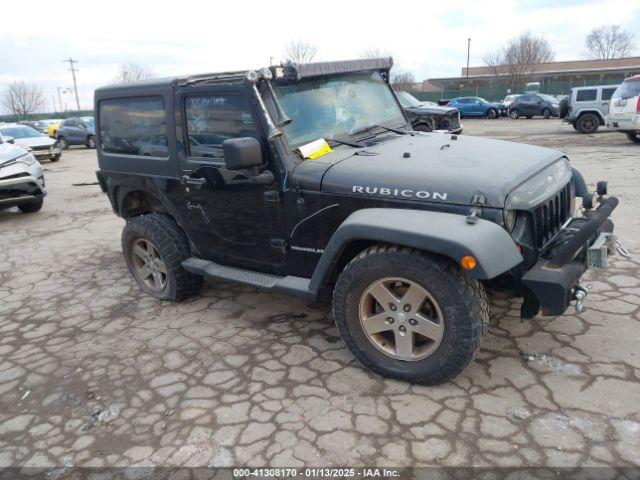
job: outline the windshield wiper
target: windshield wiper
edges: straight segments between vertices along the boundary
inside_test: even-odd
[[[409,134],[409,132],[405,130],[401,130],[394,128],[388,127],[378,124],[375,124],[364,127],[355,130],[350,133],[350,137],[362,133],[364,133],[375,128],[380,128],[384,130],[403,135]]]
[[[335,138],[331,138],[333,139],[329,139],[329,142],[333,142],[355,148],[365,148],[366,146],[360,143],[356,142],[343,140]]]

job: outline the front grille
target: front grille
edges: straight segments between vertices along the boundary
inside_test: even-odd
[[[540,249],[556,234],[571,215],[571,185],[569,182],[565,187],[553,196],[541,204],[537,206],[533,212],[533,217],[535,246]]]
[[[38,146],[34,146],[30,147],[32,151],[49,151],[51,147],[48,145],[40,145]]]

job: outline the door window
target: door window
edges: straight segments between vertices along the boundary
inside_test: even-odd
[[[615,87],[613,88],[606,88],[602,89],[602,94],[601,99],[604,101],[609,100],[612,98],[614,91],[615,93],[616,88]]]
[[[202,94],[204,95],[188,96],[185,100],[185,113],[189,150],[189,156],[214,159],[223,159],[222,143],[228,139],[242,137],[251,137],[260,138],[256,125],[252,116],[250,107],[246,98],[240,94]]]

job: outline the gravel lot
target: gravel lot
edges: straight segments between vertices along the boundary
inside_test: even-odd
[[[328,307],[231,284],[207,281],[200,297],[179,304],[161,303],[141,293],[128,273],[119,247],[123,221],[116,217],[97,185],[72,185],[95,182],[96,152],[75,147],[64,154],[59,164],[44,163],[49,193],[42,211],[28,216],[15,209],[0,211],[0,466],[25,465],[52,467],[52,474],[73,466],[157,465],[162,466],[297,465],[410,466],[513,466],[640,465],[640,282],[638,261],[616,258],[608,272],[589,272],[586,283],[592,288],[585,313],[521,323],[518,302],[497,298],[492,301],[492,327],[478,359],[452,384],[428,388],[383,379],[360,367],[338,338]],[[614,216],[619,238],[633,252],[640,251],[640,178],[638,171],[640,148],[620,134],[605,132],[584,136],[555,120],[464,120],[466,133],[554,147],[565,151],[593,187],[598,179],[609,179],[609,190],[622,201]]]

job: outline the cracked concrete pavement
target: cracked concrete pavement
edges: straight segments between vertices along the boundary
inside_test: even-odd
[[[0,465],[63,468],[74,466],[299,466],[303,465],[400,466],[574,466],[579,465],[640,466],[640,283],[638,259],[615,258],[608,272],[590,271],[585,282],[591,289],[585,313],[523,322],[518,319],[519,301],[497,296],[492,301],[492,327],[478,358],[452,384],[427,388],[384,379],[362,368],[343,345],[333,325],[329,308],[233,284],[207,281],[201,295],[179,304],[162,303],[142,293],[129,275],[119,247],[123,221],[115,216],[97,185],[76,186],[72,183],[95,182],[96,152],[72,147],[57,164],[44,163],[49,193],[41,212],[26,216],[15,209],[0,211]],[[585,137],[556,121],[499,119],[495,121],[464,121],[467,132],[563,149],[591,184],[608,177],[610,192],[622,200],[614,216],[620,240],[634,253],[639,251],[640,149],[619,133],[601,132]]]

